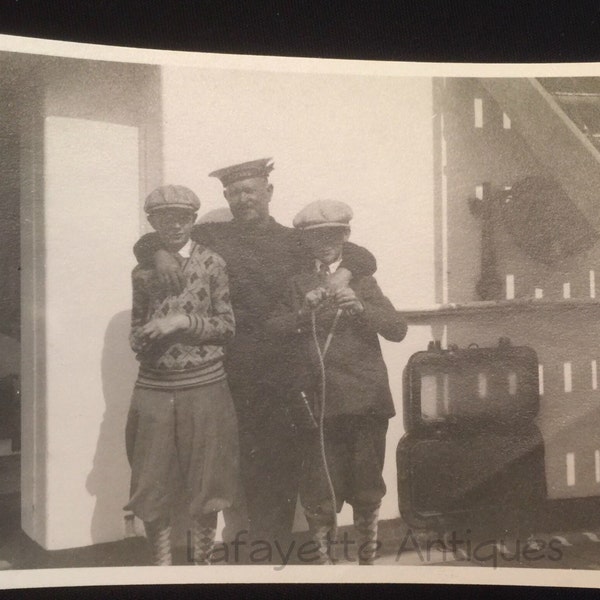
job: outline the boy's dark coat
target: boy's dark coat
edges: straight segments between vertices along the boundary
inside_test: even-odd
[[[337,323],[332,341],[325,357],[327,394],[326,417],[344,414],[375,414],[391,418],[395,413],[387,373],[377,334],[391,341],[401,341],[406,335],[407,325],[383,293],[372,276],[354,278],[350,285],[366,309],[361,315],[353,316],[342,314]],[[271,335],[282,340],[281,352],[286,354],[288,362],[289,387],[293,395],[303,388],[317,389],[320,381],[320,366],[312,335],[311,318],[305,318],[299,323],[297,315],[307,292],[321,285],[317,272],[303,272],[290,279],[288,295],[280,310],[280,314],[270,319],[267,325]],[[317,329],[320,344],[322,348],[335,316],[335,310],[330,309],[318,314]]]

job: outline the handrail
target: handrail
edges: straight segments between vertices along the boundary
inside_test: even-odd
[[[496,301],[478,301],[460,304],[444,304],[403,309],[398,311],[406,320],[409,324],[418,325],[426,325],[438,321],[445,321],[452,319],[470,318],[477,315],[516,314],[527,312],[547,312],[564,313],[576,311],[596,313],[600,314],[600,300],[593,298],[567,299],[555,300],[526,298],[520,299]]]

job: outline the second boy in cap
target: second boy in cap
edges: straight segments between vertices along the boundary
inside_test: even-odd
[[[388,419],[395,414],[388,378],[377,335],[399,343],[405,336],[408,326],[383,294],[372,276],[354,276],[348,286],[331,291],[326,283],[342,262],[345,243],[349,236],[352,211],[345,203],[324,199],[308,205],[294,218],[294,226],[302,232],[302,241],[311,260],[307,269],[292,276],[280,315],[269,320],[271,334],[292,341],[299,352],[299,361],[304,364],[304,374],[300,366],[295,391],[303,397],[314,426],[306,429],[304,436],[304,453],[300,497],[318,552],[319,563],[331,563],[330,552],[336,512],[340,511],[345,500],[353,507],[358,557],[361,564],[373,564],[376,549],[378,510],[386,489],[382,475]],[[325,445],[326,467],[323,461],[321,442]],[[323,430],[318,430],[322,418]]]

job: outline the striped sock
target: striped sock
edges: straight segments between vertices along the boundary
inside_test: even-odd
[[[210,565],[211,556],[214,549],[215,543],[217,520],[217,513],[215,512],[197,518],[194,522],[193,534],[194,554],[194,563],[197,565]]]
[[[306,514],[307,519],[311,536],[316,545],[317,559],[315,564],[329,565],[334,563],[332,552],[332,541],[331,537],[333,533],[333,525],[330,518],[320,515],[316,517]]]
[[[358,559],[360,565],[373,565],[376,555],[377,548],[378,520],[378,509],[372,510],[362,510],[354,509],[354,524],[357,537]]]
[[[144,525],[147,538],[151,546],[153,557],[153,565],[158,566],[168,566],[172,565],[171,541],[171,527],[167,520],[163,519],[159,519],[150,522],[144,521]]]

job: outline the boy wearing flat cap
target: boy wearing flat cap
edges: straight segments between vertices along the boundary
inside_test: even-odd
[[[290,278],[288,295],[279,315],[268,320],[271,334],[293,339],[300,352],[299,359],[305,366],[304,374],[299,375],[295,392],[301,393],[313,424],[306,429],[300,497],[313,538],[317,545],[319,563],[331,564],[330,537],[334,527],[335,511],[339,512],[346,500],[353,508],[359,564],[373,564],[377,543],[378,510],[386,489],[382,476],[388,420],[395,414],[386,371],[377,334],[397,343],[405,337],[407,326],[371,276],[353,277],[348,286],[329,292],[327,282],[340,263],[345,241],[349,238],[352,212],[348,205],[338,201],[322,200],[307,205],[295,218],[293,224],[301,231],[304,245],[312,260],[311,268]],[[323,418],[323,438],[327,469],[323,463],[318,424]],[[332,486],[335,497],[335,507],[333,503]]]
[[[195,194],[186,187],[169,185],[156,189],[146,198],[145,207],[149,221],[160,237],[163,244],[180,262],[185,280],[184,289],[178,294],[168,294],[159,284],[155,270],[136,266],[132,272],[133,300],[130,342],[140,364],[126,427],[127,454],[132,468],[130,501],[125,508],[143,520],[156,565],[172,565],[170,516],[176,491],[182,488],[189,502],[189,511],[194,523],[194,559],[197,564],[209,564],[214,543],[218,511],[231,507],[237,497],[239,470],[237,421],[224,367],[224,343],[234,335],[235,325],[229,294],[228,278],[223,259],[210,249],[192,241],[190,235],[200,203]]]

